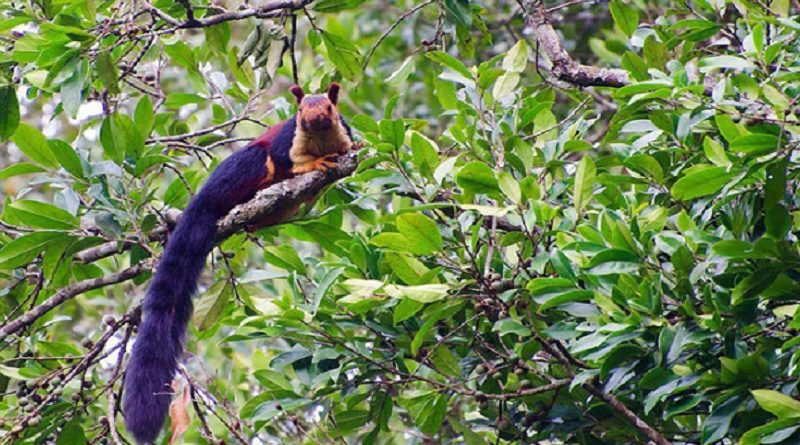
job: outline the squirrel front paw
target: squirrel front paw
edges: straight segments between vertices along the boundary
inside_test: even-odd
[[[334,154],[335,155],[329,155],[322,157],[316,158],[310,161],[295,165],[292,169],[292,173],[299,174],[315,171],[320,171],[325,172],[332,168],[337,167],[337,161],[338,155]]]
[[[317,168],[315,169],[325,172],[329,169],[338,167],[338,155],[328,155],[318,160]]]

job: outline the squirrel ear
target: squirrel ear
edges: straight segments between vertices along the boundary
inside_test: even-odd
[[[290,89],[290,91],[297,99],[297,101],[299,104],[304,96],[304,92],[301,86],[297,85],[293,85]]]
[[[333,82],[329,84],[328,92],[327,94],[329,99],[334,105],[337,104],[339,91],[340,90],[340,86],[337,82]]]

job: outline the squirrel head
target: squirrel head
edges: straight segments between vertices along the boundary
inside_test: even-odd
[[[306,95],[300,86],[294,85],[290,90],[293,95],[297,98],[298,104],[297,123],[303,130],[312,132],[327,131],[340,124],[340,120],[337,108],[338,96],[340,88],[338,83],[332,82],[328,88],[327,94]]]

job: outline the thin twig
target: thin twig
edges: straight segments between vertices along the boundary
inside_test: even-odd
[[[436,0],[429,0],[410,9],[403,14],[396,20],[390,26],[378,39],[369,50],[362,64],[362,70],[366,69],[373,54],[377,48],[383,41],[402,21],[427,6],[436,2]]]
[[[294,84],[299,85],[299,80],[296,57],[295,50],[296,39],[297,33],[297,16],[293,13],[291,16],[291,25],[290,48],[290,56],[292,67],[292,73]]]

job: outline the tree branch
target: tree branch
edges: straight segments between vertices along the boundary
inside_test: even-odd
[[[267,215],[278,213],[283,209],[295,207],[301,203],[310,201],[326,188],[336,181],[353,173],[358,165],[357,152],[352,152],[341,157],[336,167],[324,173],[317,171],[295,177],[281,182],[261,191],[251,200],[234,208],[219,224],[215,240],[219,242],[251,225],[256,224]],[[153,265],[148,262],[143,262],[118,272],[96,278],[81,281],[61,289],[54,295],[29,311],[0,328],[0,342],[30,325],[54,308],[71,299],[87,291],[126,281],[152,269]],[[113,254],[117,247],[115,242],[112,250],[109,242],[75,255],[90,258]]]
[[[289,208],[303,202],[307,202],[315,197],[331,184],[340,179],[348,176],[354,172],[358,164],[356,151],[340,157],[336,167],[324,173],[317,171],[306,174],[281,182],[261,191],[251,200],[234,208],[228,215],[219,222],[218,229],[215,239],[219,242],[255,223],[279,209]]]
[[[315,0],[274,0],[255,8],[247,8],[242,10],[223,13],[202,18],[196,18],[193,13],[189,14],[191,8],[187,6],[187,15],[189,15],[186,21],[181,21],[160,10],[148,2],[146,2],[146,9],[158,18],[162,19],[171,25],[179,29],[189,29],[210,27],[226,21],[240,20],[252,17],[264,18],[277,16],[276,11],[292,10],[291,11],[302,9]]]
[[[97,278],[84,280],[61,289],[55,294],[34,308],[0,328],[0,341],[28,326],[55,307],[87,291],[129,280],[139,275],[150,268],[144,263],[140,263],[121,271]]]
[[[544,52],[551,65],[548,70],[558,79],[580,87],[595,86],[621,87],[631,83],[628,74],[624,69],[602,68],[582,64],[574,60],[564,49],[560,38],[550,23],[543,2],[539,0],[529,1],[525,12],[526,28],[531,30],[540,48]]]
[[[586,390],[604,401],[621,416],[624,418],[646,436],[653,442],[659,445],[671,445],[673,444],[660,433],[639,417],[612,394],[606,392],[594,383],[585,383],[583,386]]]
[[[74,255],[74,259],[83,263],[90,263],[98,260],[121,252],[131,247],[134,243],[127,241],[110,241],[99,245],[79,252]]]

